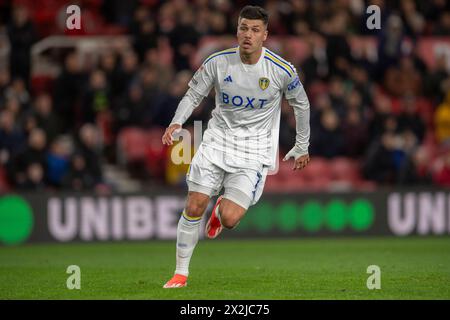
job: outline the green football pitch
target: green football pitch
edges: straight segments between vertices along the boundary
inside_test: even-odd
[[[160,241],[133,243],[25,245],[17,247],[0,247],[0,299],[256,299],[450,299],[450,237],[438,238],[351,238],[264,240],[201,240],[191,261],[190,276],[187,287],[179,289],[162,289],[163,285],[173,273],[175,261],[175,241]],[[66,272],[68,265],[78,265],[81,271],[81,290],[68,290],[65,283],[70,275]],[[369,274],[366,269],[371,265],[378,265],[381,271],[381,289],[369,290],[366,285]]]

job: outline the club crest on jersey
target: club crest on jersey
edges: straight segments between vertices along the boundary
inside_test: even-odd
[[[268,88],[270,81],[268,78],[264,77],[263,77],[259,79],[259,85],[262,90],[264,90]]]

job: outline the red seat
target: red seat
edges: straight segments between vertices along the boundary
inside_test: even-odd
[[[331,181],[329,178],[329,176],[320,176],[318,177],[317,177],[313,180],[307,183],[308,189],[308,191],[319,192],[323,191],[327,191],[330,187]]]
[[[289,179],[292,176],[293,172],[292,167],[293,169],[293,162],[292,160],[288,161],[282,161],[282,159],[280,159],[279,163],[279,167],[278,171],[277,176],[281,177],[285,179]]]
[[[126,163],[138,161],[145,161],[147,154],[147,148],[148,150],[147,141],[147,137],[145,131],[141,129],[137,128],[130,127],[122,130],[119,134],[118,139],[119,151],[123,157]]]
[[[277,174],[278,175],[273,175],[267,176],[264,188],[264,191],[269,192],[278,192],[281,190],[280,189],[284,183],[284,180],[280,178],[281,177]]]
[[[359,165],[357,161],[343,157],[339,157],[334,159],[330,162],[331,175],[333,180],[355,182],[360,180]]]
[[[164,133],[164,130],[159,128],[154,128],[146,131],[146,141],[147,145],[146,156],[146,168],[148,172],[153,177],[157,177],[162,178],[164,175],[166,166],[166,162],[168,157],[168,147],[163,144],[161,139]]]
[[[313,181],[322,178],[329,179],[331,173],[329,164],[327,160],[323,158],[312,158],[309,164],[302,170],[301,170],[299,174],[303,176],[307,181]]]

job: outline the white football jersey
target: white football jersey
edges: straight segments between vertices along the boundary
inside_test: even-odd
[[[236,47],[215,53],[208,57],[197,71],[189,83],[189,87],[197,93],[203,96],[208,95],[211,89],[215,87],[215,108],[212,112],[212,117],[204,134],[202,143],[215,149],[223,151],[225,155],[243,161],[238,162],[251,164],[257,162],[267,166],[271,169],[275,168],[277,154],[281,108],[281,103],[283,95],[288,99],[295,97],[303,88],[294,66],[269,50],[263,47],[262,53],[257,63],[252,65],[244,64],[241,60],[238,47]]]

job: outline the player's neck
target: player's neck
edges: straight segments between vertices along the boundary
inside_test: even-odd
[[[262,46],[260,49],[250,54],[246,54],[241,51],[239,52],[242,63],[251,65],[256,64],[259,60],[261,56],[263,50]]]

